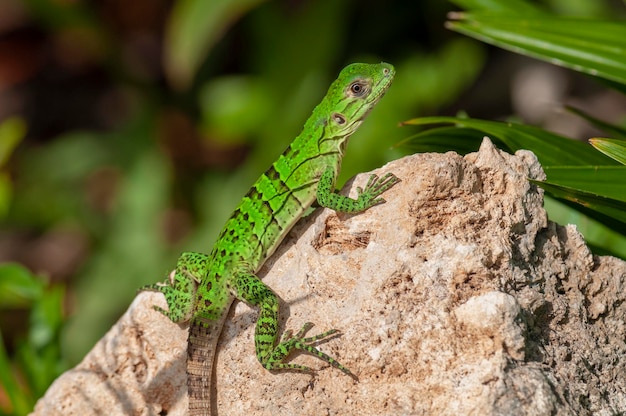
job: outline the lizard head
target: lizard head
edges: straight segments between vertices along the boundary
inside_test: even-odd
[[[382,62],[377,64],[354,63],[345,67],[330,87],[326,97],[328,101],[324,107],[328,111],[326,123],[327,129],[332,130],[334,137],[341,136],[348,137],[356,130],[370,111],[374,107],[390,86],[395,74],[395,68],[390,64]]]

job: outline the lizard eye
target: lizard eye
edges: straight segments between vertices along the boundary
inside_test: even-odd
[[[367,89],[366,85],[364,84],[360,81],[355,81],[349,86],[349,90],[351,94],[355,97],[360,97],[364,95],[366,93]]]
[[[339,125],[342,125],[346,123],[346,119],[342,114],[338,113],[334,113],[332,116],[333,121]]]

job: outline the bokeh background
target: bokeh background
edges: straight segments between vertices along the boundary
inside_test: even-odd
[[[480,43],[444,27],[449,12],[461,9],[464,2],[392,0],[211,0],[0,0],[0,263],[0,377],[0,414],[19,414],[29,409],[60,371],[77,363],[125,310],[141,285],[164,279],[182,250],[209,251],[224,221],[255,179],[291,141],[340,69],[348,63],[385,61],[396,65],[397,75],[391,89],[349,144],[340,181],[415,151],[399,143],[417,131],[398,123],[418,116],[466,114],[490,120],[515,119],[583,140],[598,134],[594,127],[581,118],[561,110],[568,103],[613,123],[623,123],[626,105],[625,97],[578,73]],[[609,0],[546,0],[531,2],[556,14],[622,20],[626,14],[624,2]],[[568,211],[556,211],[552,219],[569,222]]]

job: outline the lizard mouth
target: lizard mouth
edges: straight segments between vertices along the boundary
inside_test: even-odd
[[[383,77],[373,86],[373,90],[376,92],[367,98],[367,104],[365,107],[368,109],[358,118],[359,124],[360,124],[373,108],[378,101],[384,96],[393,80],[395,75],[395,71],[393,67],[389,64],[382,63],[383,67],[381,70],[383,73]]]
[[[377,92],[372,98],[372,102],[376,102],[380,100],[385,94],[394,78],[395,74],[395,69],[391,65],[387,64],[383,64],[384,66],[382,70],[384,76],[380,80],[376,85]]]

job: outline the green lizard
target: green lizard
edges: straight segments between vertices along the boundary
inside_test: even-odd
[[[174,273],[162,284],[149,285],[141,289],[163,292],[170,310],[153,307],[176,323],[190,322],[187,365],[189,404],[190,415],[210,415],[211,380],[215,349],[225,318],[234,298],[260,308],[254,337],[257,357],[263,367],[269,370],[289,369],[310,372],[310,367],[284,362],[292,350],[307,351],[353,377],[349,370],[334,359],[310,344],[337,333],[335,329],[310,337],[303,337],[312,325],[308,323],[295,335],[287,330],[277,345],[279,308],[278,297],[255,274],[274,251],[291,228],[315,200],[322,206],[343,212],[355,213],[384,202],[380,195],[398,182],[398,178],[389,173],[380,178],[373,174],[364,189],[358,188],[358,198],[352,199],[335,193],[334,188],[347,140],[352,135],[390,86],[395,73],[393,66],[386,63],[374,64],[351,64],[344,68],[330,87],[327,94],[313,112],[301,132],[279,158],[255,183],[228,220],[209,255],[188,252],[181,254]]]

